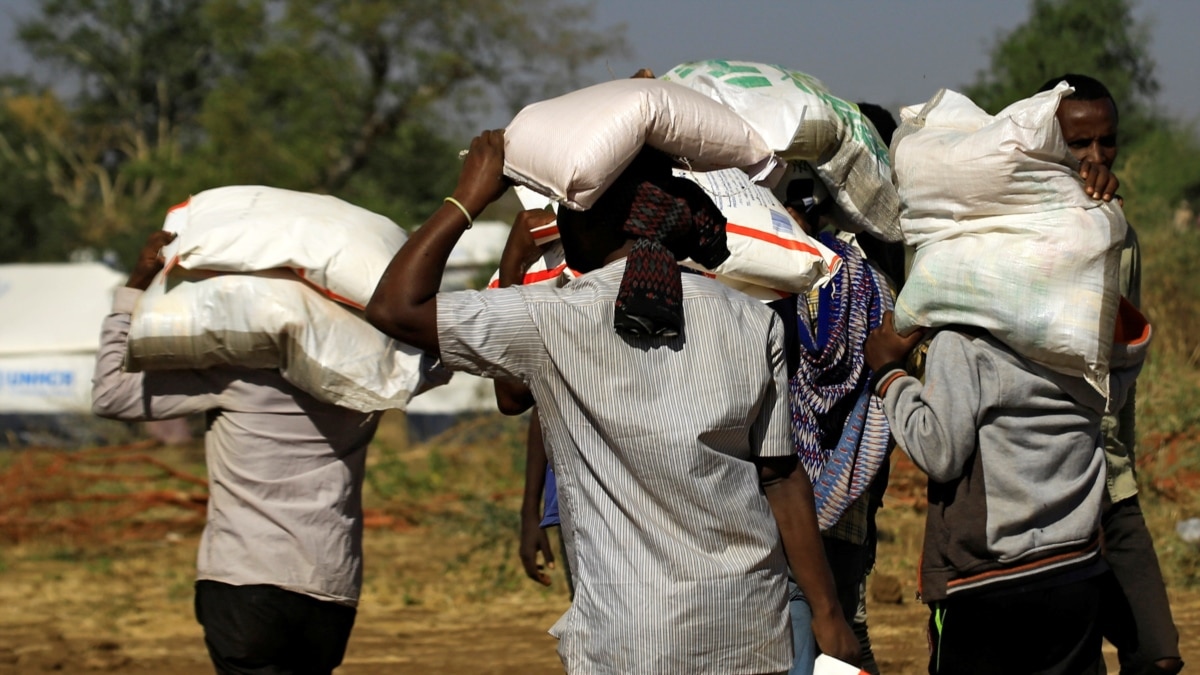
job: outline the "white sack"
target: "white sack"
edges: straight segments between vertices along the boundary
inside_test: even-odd
[[[693,182],[703,189],[726,218],[726,238],[730,256],[720,265],[710,270],[689,259],[682,261],[682,265],[701,271],[731,287],[765,301],[773,301],[786,294],[808,292],[811,288],[824,284],[841,263],[840,258],[817,240],[809,237],[791,217],[769,189],[755,184],[745,173],[737,169],[703,172],[677,170],[675,174]],[[542,256],[526,272],[523,283],[564,283],[579,275],[566,265],[561,245],[556,243],[543,250]],[[540,244],[558,239],[556,223],[551,223],[535,233],[535,241]],[[541,204],[534,195],[521,197],[526,208],[539,208]],[[490,289],[499,287],[499,274],[497,270],[489,284]]]
[[[659,80],[638,78],[609,81],[527,106],[519,112],[505,130],[505,174],[520,184],[576,210],[588,210],[646,145],[683,159],[692,169],[703,170],[741,167],[756,173],[773,168],[772,154],[759,134],[730,109],[683,86]]]
[[[1088,198],[1054,116],[1059,101],[1070,89],[1063,86],[1016,103],[992,118],[958,93],[942,90],[922,108],[906,108],[903,124],[894,141],[898,186],[905,205],[902,223],[906,242],[916,248],[912,268],[896,302],[895,325],[901,332],[917,326],[969,325],[984,328],[1024,357],[1057,372],[1084,377],[1101,395],[1108,396],[1107,376],[1119,295],[1118,268],[1127,223],[1118,205]]]
[[[232,272],[251,272],[287,267],[333,299],[361,310],[369,300],[381,275],[407,237],[405,231],[388,218],[331,196],[260,186],[227,186],[200,192],[170,211],[163,228],[179,235],[163,252],[167,260],[186,269]]]
[[[806,293],[814,287],[824,284],[840,264],[841,258],[818,241],[808,236],[792,218],[769,189],[755,184],[742,171],[732,170],[705,172],[680,171],[676,174],[698,184],[712,200],[727,219],[726,236],[730,256],[716,268],[708,270],[691,260],[683,262],[688,266],[713,273],[718,280],[734,280],[730,285],[743,291],[748,284],[789,293]]]
[[[745,119],[764,139],[770,149],[784,159],[808,161],[833,194],[839,208],[848,217],[839,224],[851,232],[867,231],[887,241],[899,241],[899,199],[892,181],[888,149],[872,125],[855,104],[833,96],[819,80],[809,75],[777,66],[743,61],[710,60],[680,64],[664,75],[663,80],[674,81],[723,103]]]
[[[322,401],[364,412],[386,409],[404,410],[414,394],[428,386],[446,381],[444,373],[436,372],[425,378],[430,364],[419,350],[389,338],[366,322],[358,313],[328,299],[289,272],[279,271],[250,274],[221,274],[186,280],[162,272],[145,292],[134,311],[128,341],[126,367],[131,371],[194,368],[228,365],[252,368],[277,368],[288,381]]]

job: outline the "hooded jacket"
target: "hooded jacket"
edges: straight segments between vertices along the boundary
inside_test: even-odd
[[[929,478],[927,516],[920,575],[920,595],[925,603],[1009,586],[1035,584],[1058,572],[1100,573],[1099,531],[1106,472],[1100,422],[1106,410],[1119,410],[1142,365],[1150,337],[1150,326],[1133,306],[1122,300],[1110,370],[1110,400],[1106,400],[1080,378],[1051,371],[1023,359],[987,332],[964,328],[941,329],[932,339],[926,359],[924,381],[900,372],[879,373],[877,387],[898,444]]]

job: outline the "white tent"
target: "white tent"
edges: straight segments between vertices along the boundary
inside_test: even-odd
[[[0,264],[0,414],[89,412],[90,406],[91,379],[99,344],[101,320],[110,312],[113,291],[125,281],[126,276],[100,263],[65,263],[61,264]]]

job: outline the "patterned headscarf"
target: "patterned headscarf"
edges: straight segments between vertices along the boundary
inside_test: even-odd
[[[624,233],[636,241],[626,259],[626,267],[615,304],[614,326],[617,331],[640,337],[676,337],[683,329],[681,272],[677,261],[688,257],[711,269],[729,257],[725,231],[726,219],[697,184],[671,174],[669,158],[657,151],[645,150],[596,203],[592,210],[598,217],[611,221],[621,220]]]
[[[893,308],[891,289],[855,247],[828,233],[820,234],[820,241],[839,255],[844,263],[828,284],[820,289],[819,309],[812,323],[798,316],[798,336],[801,344],[799,366],[789,381],[793,438],[800,460],[812,482],[820,529],[825,530],[837,523],[847,508],[863,494],[885,461],[890,443],[890,427],[880,401],[869,390],[870,371],[863,350],[869,332],[880,325],[883,313]]]

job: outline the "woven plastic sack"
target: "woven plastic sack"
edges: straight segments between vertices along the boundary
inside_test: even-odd
[[[840,258],[818,241],[808,236],[792,218],[769,189],[755,184],[745,173],[735,170],[696,172],[678,170],[676,174],[698,184],[727,218],[726,237],[730,256],[716,268],[707,270],[689,259],[683,264],[715,274],[718,280],[734,279],[734,287],[750,284],[787,293],[804,293],[824,283],[840,263]]]
[[[404,410],[414,394],[449,379],[441,370],[430,371],[431,361],[415,348],[393,340],[371,326],[358,313],[327,298],[287,270],[249,274],[212,274],[181,279],[185,272],[161,273],[144,293],[132,315],[126,362],[127,370],[195,369],[221,365],[279,369],[286,380],[322,401],[364,412],[387,409]]]
[[[784,159],[809,161],[832,193],[839,208],[846,216],[840,224],[850,232],[867,231],[887,241],[900,240],[899,218],[900,204],[892,179],[888,149],[872,125],[855,104],[833,96],[819,80],[807,74],[777,66],[744,61],[709,60],[680,64],[663,75],[662,79],[679,83],[723,103],[745,119],[764,139],[770,149]]]
[[[260,186],[226,186],[201,192],[169,211],[164,228],[179,235],[163,252],[168,261],[185,269],[232,272],[253,272],[286,267],[339,303],[362,309],[369,300],[384,270],[407,238],[406,232],[390,219],[331,196]]]
[[[1127,226],[1119,206],[1087,197],[1054,115],[1059,101],[1071,89],[1064,86],[1015,103],[993,118],[958,93],[943,90],[926,104],[906,109],[894,143],[898,185],[906,206],[902,222],[906,242],[916,248],[912,267],[896,303],[895,326],[902,332],[917,326],[969,325],[984,328],[1024,357],[1057,372],[1083,377],[1102,395],[1108,395],[1108,367],[1119,295],[1118,275],[1120,252]]]
[[[767,173],[774,165],[774,157],[759,134],[744,120],[728,108],[685,87],[655,79],[625,79],[606,82],[527,106],[519,112],[505,130],[505,174],[520,184],[575,210],[587,210],[646,145],[670,154],[696,170],[742,167],[755,175]]]
[[[735,169],[705,172],[677,170],[675,174],[698,184],[727,218],[726,235],[730,255],[720,266],[710,270],[689,259],[682,261],[682,265],[703,272],[728,286],[768,302],[790,293],[802,293],[824,283],[840,263],[840,258],[818,241],[808,236],[792,218],[770,190],[756,184],[742,171]],[[561,284],[580,275],[568,267],[560,244],[551,244],[545,248],[542,255],[526,272],[523,284],[549,283]],[[551,223],[534,232],[535,242],[545,244],[558,238],[556,223]],[[526,208],[543,208],[545,201],[534,193],[519,190],[517,194]],[[492,276],[489,288],[499,287],[499,271]]]

